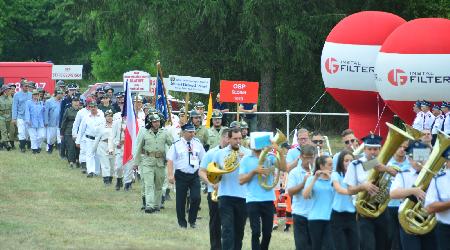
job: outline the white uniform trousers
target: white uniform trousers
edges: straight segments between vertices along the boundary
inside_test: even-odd
[[[80,145],[79,162],[81,163],[85,163],[86,161],[86,140],[87,140],[86,138],[82,138],[80,141]]]
[[[60,129],[57,127],[47,127],[46,132],[46,138],[47,144],[52,145],[56,143],[60,143],[61,140],[59,134],[60,136]]]
[[[88,138],[86,138],[85,141],[85,151],[86,165],[87,173],[95,173],[96,164],[95,159],[96,154],[94,150],[95,142],[96,141]]]
[[[101,168],[100,164],[101,166],[100,162],[100,158],[96,153],[95,155],[95,172],[93,172],[97,175],[101,174],[100,173]]]
[[[124,172],[124,168],[122,163],[123,161],[123,148],[120,149],[116,148],[115,151],[115,169],[114,169],[116,179],[117,178],[123,178]]]
[[[102,176],[104,177],[108,177],[112,176],[115,157],[112,155],[108,155],[108,143],[104,141],[100,141],[97,148],[97,152],[96,153],[100,161]]]
[[[19,140],[25,140],[29,139],[29,135],[26,122],[22,119],[17,119],[18,137]]]
[[[126,185],[126,183],[131,183],[135,177],[134,178],[133,167],[133,161],[131,160],[124,165],[123,181]]]
[[[30,137],[31,145],[31,149],[39,149],[43,140],[45,137],[45,128],[28,128],[28,133]]]

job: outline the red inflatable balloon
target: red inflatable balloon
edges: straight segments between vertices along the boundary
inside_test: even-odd
[[[378,94],[375,83],[375,63],[377,55],[385,39],[398,27],[407,21],[393,14],[384,12],[374,11],[365,11],[350,15],[338,23],[332,30],[327,38],[322,52],[321,65],[322,76],[327,92],[331,94],[349,113],[349,127],[355,131],[355,135],[360,138],[366,135],[371,131],[384,135],[388,132],[385,124],[386,121],[391,121],[393,117],[393,113],[384,103]],[[374,131],[376,127],[378,131]]]
[[[402,25],[393,32],[384,42],[376,61],[376,73],[377,77],[376,81],[377,89],[390,108],[404,121],[411,124],[416,114],[412,110],[413,103],[417,100],[424,100],[435,102],[450,101],[450,20],[441,18],[424,18],[410,21]]]

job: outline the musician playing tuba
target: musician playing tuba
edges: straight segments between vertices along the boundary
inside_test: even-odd
[[[241,185],[245,185],[247,189],[246,200],[246,207],[252,233],[252,249],[269,249],[269,245],[272,232],[273,222],[273,217],[275,210],[273,201],[275,200],[275,192],[273,188],[277,185],[278,179],[272,170],[273,166],[277,165],[278,169],[282,171],[286,171],[286,164],[285,157],[287,149],[280,147],[271,140],[272,133],[268,132],[252,132],[250,135],[250,146],[252,153],[244,157],[240,162],[239,177],[239,181]],[[275,138],[282,138],[279,143],[286,140],[279,130],[273,141],[279,141]],[[262,240],[258,239],[262,234]],[[265,182],[260,180],[265,178]]]
[[[371,197],[375,197],[381,195],[389,190],[382,190],[376,185],[370,181],[367,181],[372,168],[374,168],[380,173],[387,173],[390,175],[396,175],[396,170],[381,163],[376,163],[375,166],[363,165],[363,164],[376,158],[380,152],[382,137],[372,134],[362,138],[365,145],[364,148],[364,157],[354,161],[350,164],[344,178],[344,183],[348,185],[349,194],[357,194],[361,192],[366,192]],[[389,215],[387,211],[382,212],[378,217],[372,218],[362,215],[358,210],[359,218],[359,224],[361,244],[361,250],[372,249],[390,249],[390,238],[392,233],[389,224]],[[390,180],[382,180],[386,182]],[[394,148],[397,149],[398,145]]]

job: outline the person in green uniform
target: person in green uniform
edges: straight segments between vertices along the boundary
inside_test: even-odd
[[[75,167],[73,166],[79,167],[78,158],[79,154],[78,149],[75,144],[74,138],[72,136],[72,132],[73,124],[75,120],[77,113],[80,109],[80,102],[78,96],[74,96],[71,100],[71,107],[67,108],[63,115],[61,127],[60,132],[61,137],[64,138],[63,142],[67,151],[67,159],[71,168]]]
[[[111,99],[110,95],[108,94],[106,94],[101,97],[101,101],[99,105],[98,104],[98,109],[102,111],[104,113],[108,110],[112,110],[113,108],[110,101]]]
[[[240,123],[240,125],[242,136],[241,145],[245,147],[250,148],[250,141],[249,130],[249,126],[243,119]]]
[[[10,132],[12,112],[12,98],[10,93],[12,91],[10,87],[6,85],[3,85],[0,90],[0,95],[1,93],[0,100],[0,151],[4,147],[8,151],[11,149],[11,145],[7,143],[14,140],[11,137]]]
[[[142,179],[145,188],[144,193],[145,199],[145,213],[153,213],[159,211],[160,209],[162,193],[162,188],[165,176],[165,165],[166,145],[172,145],[173,141],[171,136],[164,130],[160,130],[160,117],[156,114],[149,114],[145,120],[145,129],[140,130],[136,144],[137,146],[133,158],[135,167],[139,166]]]
[[[212,124],[211,128],[208,129],[208,140],[207,144],[212,148],[216,147],[219,143],[220,139],[220,131],[224,128],[222,125],[222,120],[223,114],[219,111],[215,110],[212,114]]]
[[[204,126],[202,124],[202,116],[198,111],[194,110],[193,109],[190,113],[190,117],[191,121],[195,128],[195,137],[200,140],[206,151],[209,149],[208,140],[208,129]]]

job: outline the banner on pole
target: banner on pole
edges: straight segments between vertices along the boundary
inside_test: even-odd
[[[136,71],[131,71],[124,73],[123,78],[124,86],[125,88],[125,84],[127,80],[128,82],[129,90],[133,92],[149,92],[150,90],[150,83],[151,77],[149,73],[143,71],[139,71],[135,70]]]
[[[52,79],[55,80],[81,80],[82,78],[82,73],[83,65],[52,65]]]
[[[255,82],[237,81],[221,80],[220,85],[220,98],[221,102],[247,103],[258,103],[258,95],[259,83]]]
[[[169,82],[165,82],[166,88],[167,90],[179,92],[185,92],[205,94],[209,94],[210,88],[210,78],[206,78],[186,76],[170,75],[169,78]]]

